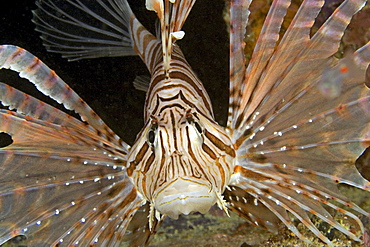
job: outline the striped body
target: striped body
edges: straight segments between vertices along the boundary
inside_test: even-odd
[[[336,185],[340,183],[370,191],[370,183],[356,169],[354,162],[370,144],[370,92],[365,83],[365,73],[370,63],[370,42],[341,59],[334,56],[350,19],[365,5],[366,0],[345,0],[316,32],[312,33],[313,25],[325,2],[320,0],[304,0],[282,37],[280,29],[290,4],[290,0],[276,0],[272,3],[248,66],[244,54],[244,41],[251,0],[232,0],[228,2],[230,18],[230,85],[229,116],[227,126],[222,128],[214,119],[211,102],[205,89],[188,64],[175,41],[183,37],[182,27],[195,1],[191,0],[146,0],[146,6],[157,13],[161,26],[156,38],[137,21],[126,0],[93,1],[73,0],[46,0],[37,2],[38,9],[34,13],[34,20],[48,50],[59,53],[72,60],[105,56],[139,55],[150,71],[150,82],[142,82],[141,88],[147,90],[144,114],[144,125],[132,147],[121,140],[85,102],[60,78],[36,57],[21,48],[9,45],[0,45],[0,68],[11,69],[34,84],[43,93],[70,110],[74,110],[80,118],[73,117],[33,97],[5,84],[0,83],[0,100],[8,109],[0,109],[0,132],[10,137],[12,142],[0,148],[0,234],[0,244],[17,235],[27,235],[29,246],[119,246],[122,242],[128,246],[145,246],[166,217],[176,218],[180,215],[195,212],[206,213],[214,203],[226,211],[231,210],[254,225],[276,232],[281,221],[300,239],[310,244],[324,243],[333,247],[335,241],[319,225],[327,225],[353,240],[361,242],[365,230],[358,214],[370,218],[370,214],[341,194]],[[292,220],[292,216],[301,222],[301,226],[318,238],[314,241]]]
[[[136,18],[132,18],[131,31],[134,43],[134,48],[146,64],[151,74],[151,80],[147,94],[145,108],[144,127],[130,151],[128,158],[128,173],[140,193],[160,213],[176,218],[181,214],[188,214],[194,211],[205,213],[216,203],[223,206],[222,194],[229,182],[234,166],[235,153],[230,139],[223,128],[218,125],[213,118],[212,106],[207,92],[186,61],[179,47],[174,45],[168,72],[165,72],[161,41],[144,29]]]

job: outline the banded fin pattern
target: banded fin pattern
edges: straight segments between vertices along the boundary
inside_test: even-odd
[[[106,241],[106,246],[114,246],[124,238],[124,234],[132,216],[143,202],[129,180],[125,171],[125,158],[129,146],[121,141],[87,105],[52,71],[33,55],[18,47],[3,45],[0,49],[0,67],[19,71],[20,75],[35,83],[41,91],[62,103],[79,114],[92,125],[86,124],[47,104],[4,84],[0,84],[0,99],[3,105],[15,110],[0,110],[0,131],[10,134],[13,144],[0,149],[1,168],[7,171],[1,174],[0,199],[3,206],[0,227],[0,243],[20,234],[27,235],[28,246],[47,246],[65,243],[72,245],[88,245],[99,242],[98,236]],[[121,228],[113,230],[118,224]]]
[[[245,191],[245,198],[253,197],[274,213],[295,235],[309,243],[307,236],[293,225],[288,212],[293,215],[321,240],[331,247],[333,242],[314,225],[309,215],[314,215],[356,241],[361,241],[353,232],[349,231],[333,218],[323,206],[327,206],[353,220],[359,231],[364,232],[362,222],[349,208],[369,218],[370,214],[352,203],[340,193],[336,185],[343,183],[369,191],[370,184],[357,170],[354,164],[357,158],[370,144],[370,91],[365,84],[365,72],[370,62],[370,43],[340,59],[334,57],[344,32],[353,15],[363,7],[366,1],[344,1],[312,37],[310,31],[325,1],[304,0],[283,36],[279,37],[281,25],[291,1],[279,0],[273,2],[256,45],[252,58],[246,70],[241,87],[231,87],[228,129],[233,139],[237,154],[237,165],[230,184],[238,188],[237,192],[231,191],[224,192],[231,198],[235,198],[235,192],[242,201],[241,189]],[[322,85],[328,85],[338,91],[331,95],[327,94]],[[240,214],[248,220],[253,219],[246,210],[239,210]],[[266,227],[268,219],[264,222],[256,216],[256,222]],[[231,51],[239,48],[231,46]],[[240,97],[231,98],[239,93]],[[340,204],[338,207],[333,201]]]
[[[84,101],[66,84],[51,70],[37,58],[25,50],[18,47],[4,45],[0,47],[0,64],[1,68],[10,69],[19,72],[20,77],[26,78],[36,86],[39,91],[55,100],[69,110],[73,110],[80,115],[82,120],[87,122],[95,131],[109,142],[113,143],[117,146],[122,146],[122,152],[127,153],[128,145],[122,141]]]
[[[229,106],[233,106],[235,103],[241,97],[240,90],[243,86],[243,82],[245,74],[246,68],[246,63],[245,59],[244,50],[245,45],[244,40],[246,32],[246,28],[249,15],[249,7],[252,1],[252,0],[244,1],[246,0],[241,0],[239,1],[230,1],[229,11],[230,15],[230,59],[230,66],[229,64],[230,72],[229,81],[230,85],[229,100]],[[238,112],[233,109],[233,107],[229,107],[229,112],[228,121],[227,125],[230,126],[230,130],[236,127],[232,125],[233,120],[238,116],[234,115]]]
[[[236,127],[243,126],[242,130],[248,129],[251,124],[256,125],[257,120],[252,118],[262,118],[267,119],[277,107],[282,97],[287,102],[311,83],[315,81],[315,76],[310,72],[317,69],[318,75],[323,73],[321,69],[331,67],[335,60],[332,56],[338,49],[339,43],[344,31],[354,14],[361,9],[366,1],[345,1],[322,26],[311,39],[310,34],[310,30],[314,22],[314,19],[319,12],[324,2],[325,1],[304,1],[287,31],[280,41],[278,47],[274,48],[279,38],[280,25],[285,15],[284,11],[289,7],[290,1],[274,1],[271,7],[267,18],[245,75],[245,80],[244,84],[248,88],[242,89],[242,99],[239,103],[241,110],[237,110],[240,115],[235,120]],[[280,66],[279,72],[270,68],[275,66]],[[251,113],[260,112],[258,117]],[[285,90],[288,84],[291,90]],[[335,33],[335,36],[330,36],[331,33]],[[300,83],[303,79],[306,83]],[[330,33],[326,31],[330,29]],[[260,111],[262,107],[264,111]]]
[[[148,203],[139,208],[136,212],[134,216],[125,233],[125,236],[122,242],[123,242],[125,246],[148,246],[150,242],[151,237],[156,234],[157,231],[166,217],[164,216],[159,220],[155,217],[150,228],[148,220],[150,212],[150,207]]]

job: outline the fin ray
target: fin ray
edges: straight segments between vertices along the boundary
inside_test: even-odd
[[[37,2],[38,9],[33,12],[34,16],[33,21],[37,26],[36,30],[40,32],[45,45],[49,51],[60,53],[64,57],[72,61],[87,58],[122,56],[127,56],[136,55],[133,50],[129,27],[130,18],[132,13],[127,1],[115,0],[105,3],[100,0],[94,2],[98,5],[94,7],[86,1],[67,0],[63,5],[53,0],[46,0],[48,1]]]

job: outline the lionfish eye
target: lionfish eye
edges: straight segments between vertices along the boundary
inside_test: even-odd
[[[186,119],[189,124],[193,124],[200,135],[201,133],[202,135],[203,131],[202,128],[198,122],[194,120],[194,118],[191,114],[187,114]]]
[[[155,134],[153,129],[151,129],[150,131],[149,129],[148,135],[148,139],[149,143],[153,144],[155,140]]]
[[[198,122],[194,122],[194,125],[197,130],[199,133],[200,134],[202,134],[203,131],[201,127]]]

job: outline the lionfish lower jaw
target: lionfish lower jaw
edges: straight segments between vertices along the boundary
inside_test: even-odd
[[[149,207],[151,208],[149,218],[151,226],[155,216],[159,221],[162,214],[174,219],[178,218],[180,214],[188,215],[193,212],[207,213],[215,203],[228,214],[226,204],[221,194],[213,189],[209,188],[209,184],[200,183],[184,178],[179,178],[172,182],[159,192]]]

